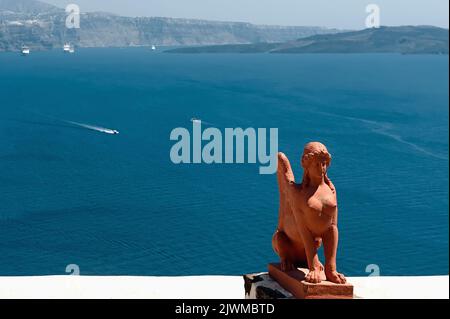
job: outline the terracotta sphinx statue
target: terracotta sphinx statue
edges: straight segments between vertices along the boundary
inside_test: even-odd
[[[296,184],[289,160],[283,153],[278,153],[278,169],[277,173],[280,196],[279,218],[278,227],[273,237],[273,248],[280,258],[282,271],[288,271],[305,265],[310,269],[305,281],[312,283],[321,283],[321,274],[325,273],[326,280],[339,284],[346,284],[346,278],[336,270],[336,259],[338,240],[337,215],[338,215],[336,191],[334,186],[327,176],[327,170],[331,161],[331,156],[323,144],[314,141],[305,146],[301,162],[304,171],[302,184]],[[324,243],[325,267],[320,263],[317,251]]]

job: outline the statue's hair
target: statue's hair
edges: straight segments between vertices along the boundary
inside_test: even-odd
[[[330,166],[332,157],[324,145],[318,142],[313,142],[307,144],[304,149],[304,152],[302,156],[301,163],[304,170],[302,185],[308,186],[310,182],[310,178],[307,171],[307,168],[311,162],[318,158],[324,159],[326,163],[327,168]],[[324,178],[325,183],[329,186],[332,191],[335,192],[335,189],[333,184],[328,177],[326,172]]]

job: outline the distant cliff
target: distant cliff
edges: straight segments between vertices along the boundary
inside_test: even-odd
[[[449,30],[430,26],[402,26],[400,27],[385,27],[333,34],[311,36],[293,41],[287,41],[283,43],[265,43],[249,44],[208,46],[181,48],[167,51],[173,53],[286,53],[390,53],[413,54],[449,54]]]
[[[311,27],[267,26],[236,22],[221,22],[187,19],[161,18],[139,18],[123,17],[106,13],[84,13],[81,17],[81,29],[66,29],[65,24],[66,14],[63,9],[34,0],[0,0],[0,51],[10,51],[17,50],[23,45],[29,46],[33,49],[49,49],[62,46],[66,42],[70,42],[76,46],[87,47],[116,47],[162,45],[201,45],[224,44],[246,44],[264,42],[270,43],[277,42],[283,42],[320,34],[337,33],[337,30],[318,27]]]

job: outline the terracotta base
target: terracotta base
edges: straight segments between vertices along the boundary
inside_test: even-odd
[[[353,285],[348,283],[343,285],[341,284],[335,284],[325,280],[325,274],[322,275],[324,281],[318,284],[307,283],[304,280],[308,272],[307,269],[300,268],[297,270],[287,272],[283,272],[280,267],[279,263],[273,263],[269,265],[269,275],[274,279],[285,289],[293,294],[298,299],[353,299]]]

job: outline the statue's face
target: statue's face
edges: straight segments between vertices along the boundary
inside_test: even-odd
[[[304,152],[302,158],[302,166],[307,172],[310,178],[320,178],[326,175],[329,166],[331,161],[331,157],[328,151],[324,145],[318,142],[312,142],[305,145]]]
[[[320,178],[326,175],[327,170],[328,166],[328,162],[327,159],[320,156],[316,156],[310,163],[307,169],[309,174],[311,178]]]

